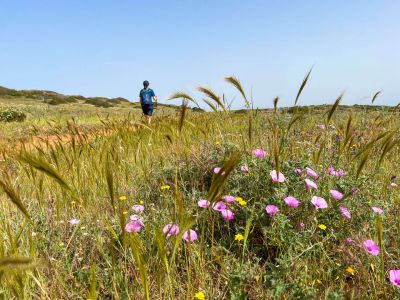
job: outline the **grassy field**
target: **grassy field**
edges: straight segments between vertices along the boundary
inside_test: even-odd
[[[29,114],[25,122],[2,124],[3,158],[0,168],[3,173],[0,182],[2,189],[0,223],[3,239],[0,245],[1,297],[5,299],[328,299],[400,299],[400,280],[395,270],[400,270],[400,200],[398,175],[400,171],[399,112],[394,109],[339,107],[340,98],[331,106],[309,109],[294,108],[290,109],[229,111],[215,94],[202,90],[214,108],[213,112],[195,112],[183,106],[158,115],[150,126],[140,123],[140,113],[130,107],[99,108],[79,103],[65,104],[53,107],[43,104],[17,104]],[[68,134],[69,140],[57,139],[51,143],[39,143],[32,147],[10,147],[16,137]],[[87,134],[82,130],[85,126],[99,128]],[[178,93],[174,96],[191,100],[190,96]]]
[[[21,92],[15,96],[11,94],[2,94],[0,86],[0,111],[10,109],[23,112],[27,116],[26,121],[18,123],[14,122],[0,122],[0,151],[14,147],[23,143],[32,143],[32,139],[37,139],[46,140],[48,137],[61,136],[68,133],[68,123],[73,125],[79,132],[88,134],[94,131],[100,130],[105,128],[104,121],[111,122],[130,118],[129,119],[135,121],[139,121],[141,117],[141,109],[139,103],[132,103],[124,101],[107,108],[92,105],[79,98],[76,102],[57,105],[53,105],[33,97],[28,93]],[[159,104],[156,113],[163,116],[175,113],[176,108],[168,105]],[[57,94],[62,99],[68,96]]]

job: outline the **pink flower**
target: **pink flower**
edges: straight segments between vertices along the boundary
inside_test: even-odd
[[[267,205],[265,208],[266,211],[268,215],[273,216],[279,211],[278,207],[274,205]]]
[[[142,205],[133,205],[132,208],[135,212],[140,212],[144,211],[144,206]]]
[[[331,167],[329,168],[328,169],[328,174],[335,177],[341,177],[346,175],[344,170],[342,169],[337,170],[339,171],[334,171],[336,170],[332,167]]]
[[[198,206],[201,208],[208,208],[210,204],[210,202],[209,201],[204,199],[200,199],[198,202]]]
[[[307,190],[313,189],[317,189],[317,184],[311,180],[307,179],[305,179],[305,182]]]
[[[351,218],[351,214],[345,206],[339,206],[339,208],[341,212],[345,217],[349,219]]]
[[[295,197],[289,196],[285,198],[284,201],[288,206],[293,207],[297,207],[301,204],[300,203]]]
[[[293,171],[298,175],[302,174],[303,171],[301,169],[297,168]]]
[[[72,219],[67,222],[71,225],[74,226],[78,224],[79,224],[80,220],[75,218]]]
[[[302,231],[305,227],[305,225],[302,221],[299,225],[299,226]]]
[[[330,190],[330,194],[333,199],[338,200],[342,200],[344,196],[342,193],[336,190]]]
[[[366,251],[372,255],[377,256],[380,252],[380,250],[377,244],[372,240],[365,240],[363,244]]]
[[[167,224],[163,229],[163,231],[168,237],[174,235],[178,235],[179,233],[179,229],[178,225],[174,224],[170,223],[172,224]]]
[[[284,182],[285,178],[283,174],[280,172],[279,171],[279,175],[278,177],[277,172],[276,170],[272,170],[270,173],[271,179],[272,177],[272,182],[280,182],[280,183]]]
[[[351,243],[353,242],[353,239],[349,237],[346,239],[346,242],[350,244]]]
[[[230,195],[226,195],[221,198],[226,202],[230,203],[235,201],[235,197]]]
[[[337,173],[332,166],[328,168],[328,174],[333,176],[337,176]]]
[[[328,208],[328,205],[324,198],[316,196],[313,196],[311,200],[312,204],[314,205],[317,210],[320,209],[324,209]]]
[[[396,269],[398,270],[390,270],[389,275],[390,273],[390,282],[397,287],[399,287],[400,289],[400,269]]]
[[[224,202],[220,201],[216,202],[213,206],[213,209],[220,212],[228,207],[226,205]]]
[[[198,238],[197,234],[194,230],[190,229],[190,230],[185,232],[182,237],[185,241],[189,242],[193,242],[197,240]]]
[[[309,176],[317,179],[318,177],[319,179],[319,176],[315,171],[310,168],[306,167],[306,172],[307,176]]]
[[[215,167],[213,170],[214,173],[219,175],[223,175],[226,173],[224,172],[223,172],[220,174],[221,168],[219,167]]]
[[[221,214],[225,221],[230,221],[234,219],[234,214],[231,210],[227,209],[223,209],[222,211],[221,209]]]
[[[379,214],[383,214],[384,212],[381,208],[377,207],[372,207],[372,209],[375,213]]]
[[[261,149],[257,149],[259,148],[255,149],[252,151],[253,155],[257,158],[262,158],[266,156],[267,154],[266,152]]]
[[[240,168],[242,172],[249,172],[249,167],[246,165],[241,166]]]
[[[327,129],[326,128],[324,124],[318,124],[317,127],[323,130]]]
[[[141,220],[137,220],[133,221],[132,220],[126,224],[125,228],[126,232],[130,233],[132,232],[136,232],[136,233],[140,232],[141,229],[144,225],[142,221]]]
[[[390,185],[392,187],[397,187],[398,186],[395,182],[391,182]]]

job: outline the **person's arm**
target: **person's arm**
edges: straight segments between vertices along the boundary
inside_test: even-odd
[[[152,97],[155,103],[157,104],[157,96],[155,94],[153,90],[152,91]]]
[[[143,106],[141,93],[140,91],[139,96],[139,101],[141,105],[142,106]]]

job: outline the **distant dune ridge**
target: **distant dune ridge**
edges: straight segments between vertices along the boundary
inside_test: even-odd
[[[124,102],[129,103],[130,101],[122,97],[113,98],[101,97],[86,97],[79,95],[64,95],[53,91],[43,90],[19,90],[11,89],[4,87],[0,86],[0,96],[11,97],[24,97],[24,98],[40,100],[44,102],[52,105],[56,105],[70,103],[74,103],[82,101],[85,103],[91,104],[96,106],[107,107],[111,107],[117,104]]]

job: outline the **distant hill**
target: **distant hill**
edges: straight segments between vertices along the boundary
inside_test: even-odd
[[[86,97],[79,95],[64,95],[53,91],[43,90],[19,90],[11,89],[4,87],[0,86],[0,97],[15,98],[21,98],[21,97],[29,99],[36,100],[53,105],[57,105],[69,103],[75,103],[80,102],[102,107],[112,107],[119,104],[124,103],[129,103],[129,100],[121,97],[114,98],[98,97]]]

